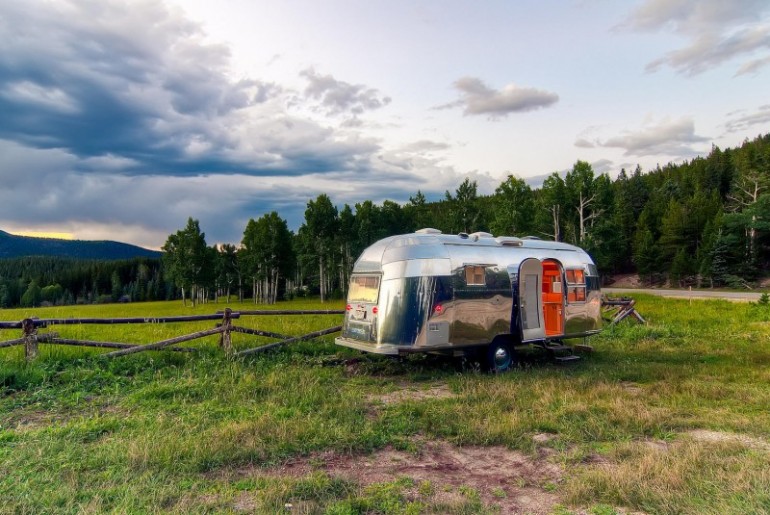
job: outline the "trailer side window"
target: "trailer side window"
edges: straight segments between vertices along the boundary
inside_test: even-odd
[[[471,286],[475,285],[478,286],[480,285],[483,286],[486,284],[485,279],[485,266],[466,265],[465,269],[465,273],[466,285]]]
[[[586,289],[585,274],[582,269],[566,269],[566,275],[568,286],[568,302],[585,302],[586,298]]]

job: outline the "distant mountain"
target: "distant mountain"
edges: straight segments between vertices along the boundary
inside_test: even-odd
[[[110,241],[65,240],[59,239],[31,237],[13,235],[0,230],[0,258],[13,258],[31,256],[51,256],[98,260],[120,260],[138,257],[159,258],[162,253],[125,243]]]

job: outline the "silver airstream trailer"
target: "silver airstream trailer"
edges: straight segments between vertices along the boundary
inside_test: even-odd
[[[571,359],[564,351],[563,339],[589,336],[601,330],[601,299],[597,268],[588,254],[576,246],[534,238],[496,237],[488,233],[448,235],[434,229],[422,229],[415,233],[388,237],[373,244],[364,251],[354,265],[341,336],[335,339],[336,344],[368,352],[395,355],[413,352],[445,352],[460,355],[470,352],[480,354],[490,371],[505,371],[515,362],[515,347],[530,344],[540,345],[563,359]]]

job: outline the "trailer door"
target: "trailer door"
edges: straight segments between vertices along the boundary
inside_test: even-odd
[[[545,338],[542,303],[542,285],[543,271],[541,262],[533,257],[522,261],[519,267],[519,295],[520,315],[522,334],[522,341],[536,340]]]

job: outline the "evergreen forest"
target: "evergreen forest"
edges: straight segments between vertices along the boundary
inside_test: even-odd
[[[567,242],[583,247],[592,255],[606,281],[619,273],[638,273],[643,282],[656,285],[745,288],[754,287],[770,270],[770,137],[769,133],[724,151],[714,146],[707,156],[648,170],[621,170],[615,179],[596,173],[588,162],[577,161],[566,174],[552,173],[539,188],[532,188],[522,179],[510,174],[491,195],[478,195],[476,182],[467,179],[439,200],[430,202],[417,190],[404,205],[386,199],[381,205],[370,201],[339,207],[325,193],[308,201],[303,225],[294,233],[276,211],[249,221],[238,244],[208,246],[197,220],[192,218],[165,242],[162,259],[142,258],[117,261],[86,261],[51,257],[0,259],[0,306],[155,300],[180,298],[185,302],[206,302],[233,295],[264,303],[297,296],[320,295],[321,299],[344,297],[353,262],[365,247],[384,237],[430,227],[449,233],[489,232],[495,235],[530,236]]]

